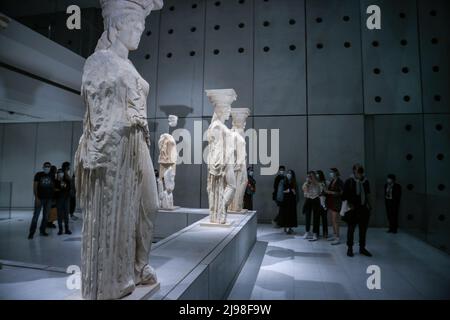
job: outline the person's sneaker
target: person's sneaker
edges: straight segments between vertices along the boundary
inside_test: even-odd
[[[289,228],[287,232],[287,234],[293,234],[294,232],[292,228]]]
[[[340,244],[340,239],[339,238],[335,238],[333,242],[331,242],[331,245],[336,245]]]
[[[318,239],[318,238],[317,234],[313,234],[312,238],[308,240],[312,242],[314,241],[317,241]]]
[[[62,229],[61,231],[60,229],[57,234],[58,235],[62,235],[63,233]]]
[[[65,232],[65,234],[69,234],[69,235],[73,233],[68,229],[66,229]]]
[[[353,249],[352,248],[348,248],[347,252],[347,256],[349,257],[353,257],[354,256]]]
[[[33,239],[33,234],[29,234],[28,237],[28,239]]]
[[[372,255],[367,249],[363,248],[361,248],[359,252],[361,252],[359,253],[368,257],[372,257]]]
[[[305,232],[305,233],[302,238],[304,239],[308,239],[311,238],[311,234],[309,232]]]
[[[40,235],[43,236],[48,236],[50,235],[46,232],[41,232]]]

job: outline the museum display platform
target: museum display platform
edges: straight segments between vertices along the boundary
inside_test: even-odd
[[[236,214],[228,215],[228,219],[233,225],[227,228],[222,228],[200,225],[209,221],[208,209],[199,209],[181,208],[174,211],[159,211],[155,228],[157,234],[168,233],[172,230],[179,229],[153,245],[150,260],[158,275],[159,287],[145,286],[138,286],[132,294],[123,298],[127,300],[141,300],[145,299],[160,300],[195,299],[223,299],[227,297],[240,271],[256,241],[257,219],[255,211],[250,211],[245,214]],[[58,266],[49,259],[44,266],[41,261],[36,263],[1,260],[4,265],[3,277],[6,282],[0,285],[0,296],[11,299],[36,299],[77,300],[81,299],[80,290],[70,290],[65,286],[70,275],[66,273],[65,267]],[[68,242],[64,242],[66,254],[71,256],[78,255],[80,251],[79,242],[80,237],[67,237]],[[52,239],[41,239],[45,241]]]

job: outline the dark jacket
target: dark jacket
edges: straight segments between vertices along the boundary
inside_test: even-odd
[[[343,194],[342,196],[342,200],[347,200],[348,204],[353,208],[361,206],[361,202],[360,195],[357,195],[356,191],[356,183],[355,179],[352,177],[345,181]],[[365,200],[366,200],[364,205],[368,208],[370,209],[369,197],[370,193],[370,185],[368,180],[364,178],[363,183],[363,187],[366,195]]]
[[[394,183],[392,191],[392,200],[395,204],[399,205],[400,203],[402,193],[402,189],[400,184],[396,183]],[[384,185],[384,190],[385,198],[387,201],[386,197],[387,193],[387,184]]]

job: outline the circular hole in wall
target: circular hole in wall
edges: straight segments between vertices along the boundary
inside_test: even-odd
[[[437,124],[435,127],[435,128],[437,131],[441,131],[443,128],[444,127],[440,124]]]
[[[245,0],[239,0],[239,4],[244,4],[245,2]]]
[[[348,16],[344,16],[343,19],[343,21],[348,22],[350,19],[350,17]]]
[[[295,45],[291,45],[290,44],[289,49],[292,51],[296,50],[296,46]]]
[[[412,184],[408,184],[407,187],[408,190],[411,191],[414,189],[414,185]]]
[[[317,23],[320,23],[324,20],[320,17],[317,17],[316,20]]]
[[[439,72],[439,66],[433,66],[432,68],[433,72]]]
[[[377,96],[374,98],[375,102],[380,103],[382,100],[383,99],[379,96]]]
[[[408,123],[405,127],[406,132],[407,131],[411,131],[412,130],[412,126],[409,124]]]
[[[379,68],[374,68],[373,71],[373,73],[378,75],[379,73],[380,75],[381,71]]]
[[[431,10],[430,13],[431,16],[436,16],[437,14],[436,10]]]
[[[402,72],[406,74],[409,73],[409,68],[407,67],[403,67],[402,70]]]
[[[238,27],[240,28],[244,28],[245,24],[243,23],[239,23]]]
[[[410,161],[413,159],[413,155],[411,154],[407,154],[406,157],[407,160]]]
[[[191,27],[190,31],[193,32],[197,31],[196,30],[196,27]]]
[[[169,58],[173,57],[172,56],[172,53],[167,53],[166,57]]]
[[[267,52],[271,49],[267,46],[265,46],[263,49],[264,52]]]
[[[405,102],[409,102],[411,98],[409,97],[411,96],[405,95],[403,98],[403,99]]]
[[[323,48],[323,44],[321,43],[319,43],[315,46],[319,49],[322,49]]]
[[[147,36],[151,36],[152,32],[151,31],[147,31],[146,34]]]
[[[264,21],[263,24],[264,27],[268,27],[270,24],[270,22],[268,21]]]
[[[444,184],[439,184],[438,187],[439,192],[440,191],[444,191],[446,187],[445,186]]]
[[[213,53],[214,55],[218,55],[220,51],[218,49],[214,49]]]
[[[197,8],[197,4],[193,4],[191,7],[192,9],[196,9]]]
[[[239,54],[240,53],[243,53],[244,51],[244,47],[243,49],[242,47],[238,49]]]
[[[406,46],[408,44],[407,40],[403,39],[400,41],[400,43],[402,46]]]
[[[432,38],[431,43],[434,44],[438,44],[438,42],[439,42],[437,38]]]
[[[441,153],[440,152],[437,156],[437,159],[441,161],[444,159],[444,155]]]
[[[435,101],[437,102],[441,101],[441,96],[439,95],[435,95],[434,98]]]
[[[445,215],[442,214],[438,216],[438,220],[442,222],[445,220]]]
[[[372,44],[373,47],[378,47],[379,46],[379,42],[377,41],[373,41]]]
[[[345,42],[344,45],[345,48],[350,48],[351,47],[351,43],[349,42]]]
[[[149,60],[150,58],[150,54],[146,54],[145,57],[146,60]]]
[[[173,29],[169,29],[168,32],[168,34],[173,34],[174,30]]]
[[[195,56],[196,52],[194,51],[190,51],[190,56]]]
[[[215,4],[215,6],[220,6],[221,4],[221,2],[220,1],[216,1]]]
[[[402,12],[400,14],[399,12],[399,17],[403,19],[406,18],[406,14]]]
[[[169,7],[170,12],[171,11],[174,11],[176,9],[174,8],[176,7],[173,6]]]
[[[214,30],[219,30],[220,29],[220,25],[215,25],[214,28]]]
[[[289,22],[290,25],[295,25],[296,24],[296,20],[292,19],[290,19]]]

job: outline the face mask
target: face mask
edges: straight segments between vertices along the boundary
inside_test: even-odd
[[[253,171],[249,171],[249,176],[253,177],[253,173],[254,175]]]
[[[279,171],[279,175],[284,175],[285,171],[281,170]]]
[[[51,173],[50,172],[50,168],[48,167],[44,167],[43,170],[45,174]]]
[[[334,172],[330,172],[329,175],[331,179],[334,179],[335,177],[335,173]]]
[[[288,173],[286,176],[288,180],[289,178],[289,181],[292,177],[292,175]]]
[[[318,175],[316,175],[316,179],[320,181],[320,176]]]

